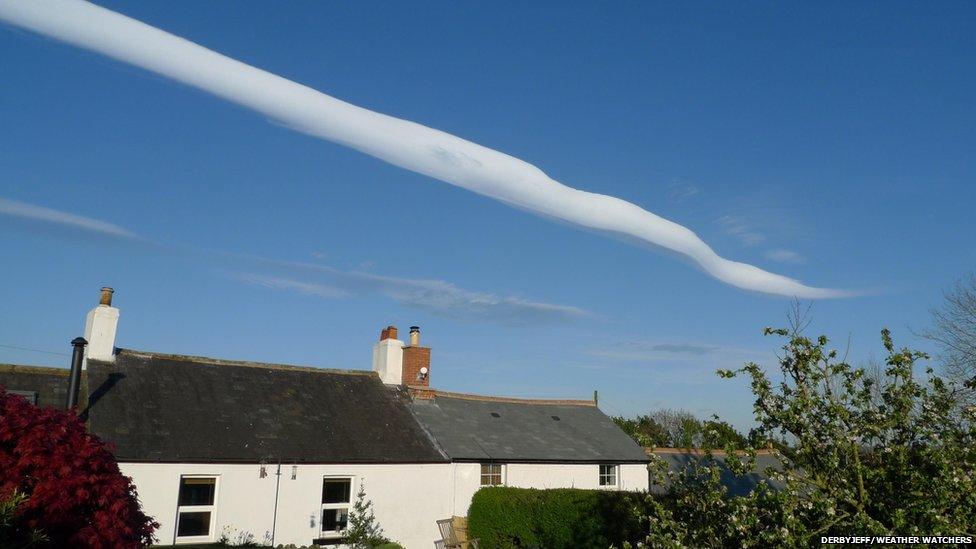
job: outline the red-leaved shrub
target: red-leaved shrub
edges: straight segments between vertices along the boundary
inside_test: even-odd
[[[153,531],[160,525],[141,511],[136,492],[130,478],[122,475],[112,454],[102,440],[88,432],[75,412],[33,406],[20,396],[8,394],[0,386],[0,501],[17,490],[29,498],[18,506],[15,518],[20,527],[42,531],[51,547],[118,548],[140,547],[153,542]]]

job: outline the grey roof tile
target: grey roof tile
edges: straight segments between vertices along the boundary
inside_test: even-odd
[[[447,461],[415,421],[407,406],[410,397],[402,390],[386,387],[372,371],[330,370],[158,354],[121,350],[113,363],[89,361],[87,376],[90,394],[86,411],[91,431],[114,444],[119,461],[207,462],[211,461],[252,462],[387,463]]]
[[[0,364],[0,385],[11,391],[33,393],[36,397],[36,404],[44,407],[49,406],[61,409],[65,407],[67,391],[69,370],[65,368],[59,368]]]
[[[440,395],[431,400],[414,400],[411,406],[413,412],[450,458],[460,461],[524,461],[625,462],[647,462],[648,458],[639,446],[594,405],[563,403],[544,403],[540,401],[520,401],[513,399],[473,398]]]

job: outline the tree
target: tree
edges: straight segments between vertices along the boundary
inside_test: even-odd
[[[383,536],[383,531],[375,517],[371,500],[366,499],[365,483],[361,482],[356,500],[349,516],[349,525],[344,535],[344,543],[349,544],[352,549],[372,549],[391,542]]]
[[[660,409],[651,412],[651,416],[655,422],[662,426],[666,435],[667,446],[681,448],[696,448],[701,446],[701,422],[692,414],[684,410]]]
[[[712,448],[723,448],[730,442],[742,447],[746,443],[746,438],[738,432],[729,424],[720,420],[715,416],[709,420],[702,421],[689,412],[681,410],[662,409],[635,418],[613,417],[611,418],[620,428],[640,445],[645,447]]]
[[[0,547],[16,549],[25,549],[38,546],[42,542],[47,540],[40,530],[26,528],[17,518],[18,510],[28,497],[18,491],[15,491],[0,499]]]
[[[706,420],[700,423],[701,441],[700,446],[704,448],[712,448],[710,449],[723,448],[732,445],[737,448],[743,448],[747,443],[747,439],[727,422],[719,420],[717,416],[713,416],[711,420]]]
[[[976,273],[972,273],[944,293],[944,302],[941,308],[932,310],[933,327],[920,334],[938,345],[946,377],[957,382],[961,389],[960,401],[970,406],[976,404]]]
[[[917,373],[918,362],[928,357],[921,352],[896,348],[887,329],[882,332],[882,342],[887,355],[880,390],[864,370],[838,360],[825,335],[811,341],[796,330],[766,329],[766,333],[787,339],[779,365],[783,380],[775,382],[758,364],[751,363],[736,371],[719,371],[721,377],[747,376],[755,397],[754,413],[758,427],[752,439],[788,441],[777,446],[781,469],[769,468],[765,473],[782,484],[777,490],[764,483],[746,497],[729,497],[719,478],[720,471],[711,455],[678,473],[669,473],[662,462],[653,463],[655,484],[669,484],[667,497],[648,499],[649,545],[667,547],[683,546],[802,547],[817,543],[821,535],[927,535],[971,532],[976,511],[976,409],[959,407],[957,387],[935,375],[931,367]],[[755,466],[755,449],[748,446],[743,453],[728,452],[724,460],[734,472],[741,475]]]
[[[611,417],[612,421],[625,433],[629,436],[639,445],[643,447],[651,447],[668,446],[669,442],[666,434],[661,426],[652,418],[648,415],[640,415],[633,419],[620,416]]]
[[[141,511],[135,489],[129,478],[122,475],[112,454],[99,438],[89,433],[74,411],[64,411],[33,406],[22,397],[9,394],[0,388],[0,476],[0,501],[16,501],[9,527],[12,532],[39,532],[47,539],[37,544],[43,547],[140,547],[153,542],[152,533],[159,525]]]

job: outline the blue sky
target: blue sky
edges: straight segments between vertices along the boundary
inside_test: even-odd
[[[369,368],[371,345],[385,324],[422,325],[424,342],[433,347],[432,382],[442,389],[498,394],[585,398],[598,388],[605,412],[631,414],[662,406],[718,415],[747,427],[752,403],[744,382],[718,380],[713,371],[752,360],[772,366],[778,342],[761,336],[763,326],[783,324],[791,300],[732,288],[708,276],[681,257],[543,218],[274,124],[252,112],[147,72],[7,26],[0,26],[0,194],[2,281],[0,344],[66,353],[101,285],[114,285],[121,313],[119,347],[345,368]],[[899,342],[927,347],[913,337],[946,286],[976,266],[973,175],[976,114],[975,10],[971,5],[713,4],[558,8],[554,5],[348,4],[98,3],[256,66],[358,105],[446,131],[529,161],[569,186],[623,198],[694,230],[721,255],[819,286],[857,291],[859,297],[814,301],[812,331],[827,333],[857,361],[879,355],[878,331],[890,326]],[[136,239],[79,228],[78,220],[45,213],[46,221],[9,213],[29,205],[101,221],[139,235]],[[64,365],[67,357],[0,347],[1,362]]]

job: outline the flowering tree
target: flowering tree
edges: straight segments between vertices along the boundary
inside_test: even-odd
[[[9,531],[38,533],[46,539],[41,544],[56,547],[124,548],[145,546],[153,541],[152,533],[159,525],[142,512],[131,479],[122,475],[112,454],[99,438],[87,432],[84,425],[74,412],[35,407],[19,396],[8,394],[0,387],[0,478],[0,501],[17,501],[8,525]]]
[[[887,353],[886,366],[878,380],[838,359],[824,335],[813,341],[795,330],[767,329],[766,334],[787,338],[780,364],[781,380],[773,380],[759,365],[751,363],[736,371],[719,371],[720,377],[748,376],[755,397],[754,414],[759,427],[754,440],[776,440],[780,467],[765,471],[778,485],[776,489],[763,484],[746,497],[727,497],[717,465],[709,456],[680,473],[671,474],[667,497],[649,499],[650,545],[664,547],[686,546],[799,547],[817,543],[822,535],[959,535],[973,532],[976,518],[976,410],[958,406],[958,389],[926,368],[923,376],[915,370],[925,354],[907,349],[896,349],[887,330],[882,331],[882,342]],[[740,475],[755,465],[755,449],[736,449],[730,445],[725,462]],[[659,463],[653,465],[658,484],[665,484],[666,467]]]

